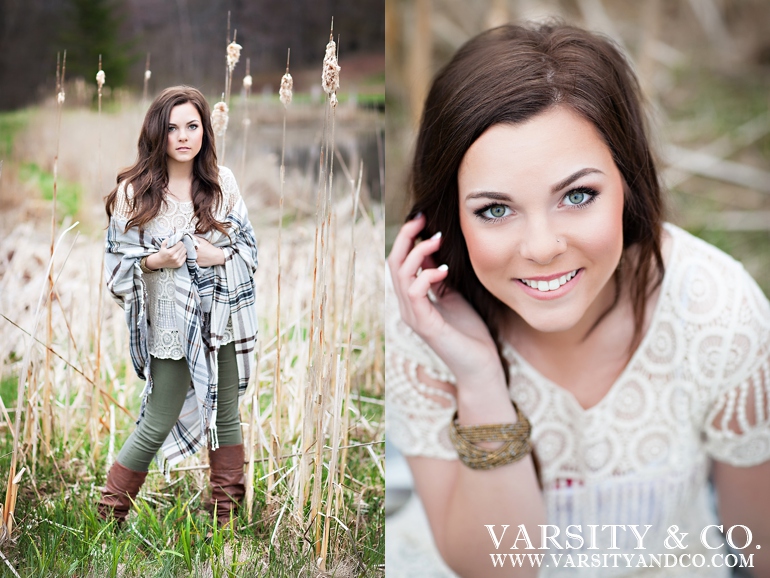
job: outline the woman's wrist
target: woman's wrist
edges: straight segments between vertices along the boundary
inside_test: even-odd
[[[150,272],[154,272],[156,271],[161,267],[157,267],[154,262],[157,254],[154,253],[145,257],[140,260],[140,266],[145,273]]]
[[[489,376],[480,374],[471,382],[467,379],[457,385],[457,398],[458,420],[461,425],[476,425],[506,423],[515,423],[517,419],[516,413],[511,403],[511,398],[502,368],[499,372]]]

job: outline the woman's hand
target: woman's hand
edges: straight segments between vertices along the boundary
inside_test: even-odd
[[[146,267],[150,269],[156,270],[164,268],[178,268],[185,263],[187,256],[186,248],[182,242],[178,242],[170,248],[167,245],[167,240],[163,240],[160,248],[158,252],[148,256],[145,262]]]
[[[402,319],[438,354],[455,376],[458,384],[505,383],[504,375],[495,344],[486,325],[478,314],[460,294],[451,290],[446,291],[442,297],[433,301],[428,296],[429,289],[438,292],[439,284],[446,278],[448,269],[443,265],[437,268],[431,256],[440,246],[441,238],[438,234],[432,238],[415,245],[415,238],[425,225],[425,217],[421,215],[403,225],[394,242],[392,250],[387,260],[390,269]]]
[[[197,262],[200,267],[206,267],[224,264],[225,260],[224,252],[219,248],[216,247],[204,238],[196,235],[195,239],[198,244],[196,249],[197,255]]]

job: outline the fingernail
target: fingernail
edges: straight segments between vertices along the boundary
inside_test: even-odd
[[[448,270],[448,266],[447,264],[443,264],[438,267],[439,272],[440,271],[446,271]]]
[[[420,211],[413,216],[412,220],[416,220],[422,217],[423,215],[424,214]]]
[[[440,239],[442,235],[442,234],[440,231],[436,233],[431,237],[431,240],[438,239]]]

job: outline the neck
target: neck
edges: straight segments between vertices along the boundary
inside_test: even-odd
[[[191,181],[193,174],[193,161],[181,163],[168,157],[167,160],[167,171],[169,182],[173,181],[184,180]]]

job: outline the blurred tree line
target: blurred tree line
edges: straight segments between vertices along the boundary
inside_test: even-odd
[[[334,17],[335,41],[340,34],[340,54],[384,52],[384,0],[13,0],[0,0],[0,110],[22,107],[54,91],[56,53],[67,48],[67,79],[82,77],[91,82],[98,69],[98,58],[101,53],[109,87],[127,86],[141,91],[146,54],[151,53],[152,80],[161,79],[163,87],[178,83],[192,84],[207,92],[218,92],[223,84],[228,10],[231,14],[231,32],[237,29],[237,42],[244,46],[241,61],[251,58],[251,74],[280,71],[285,67],[286,51],[291,47],[291,68],[318,66],[319,74],[331,18]]]

